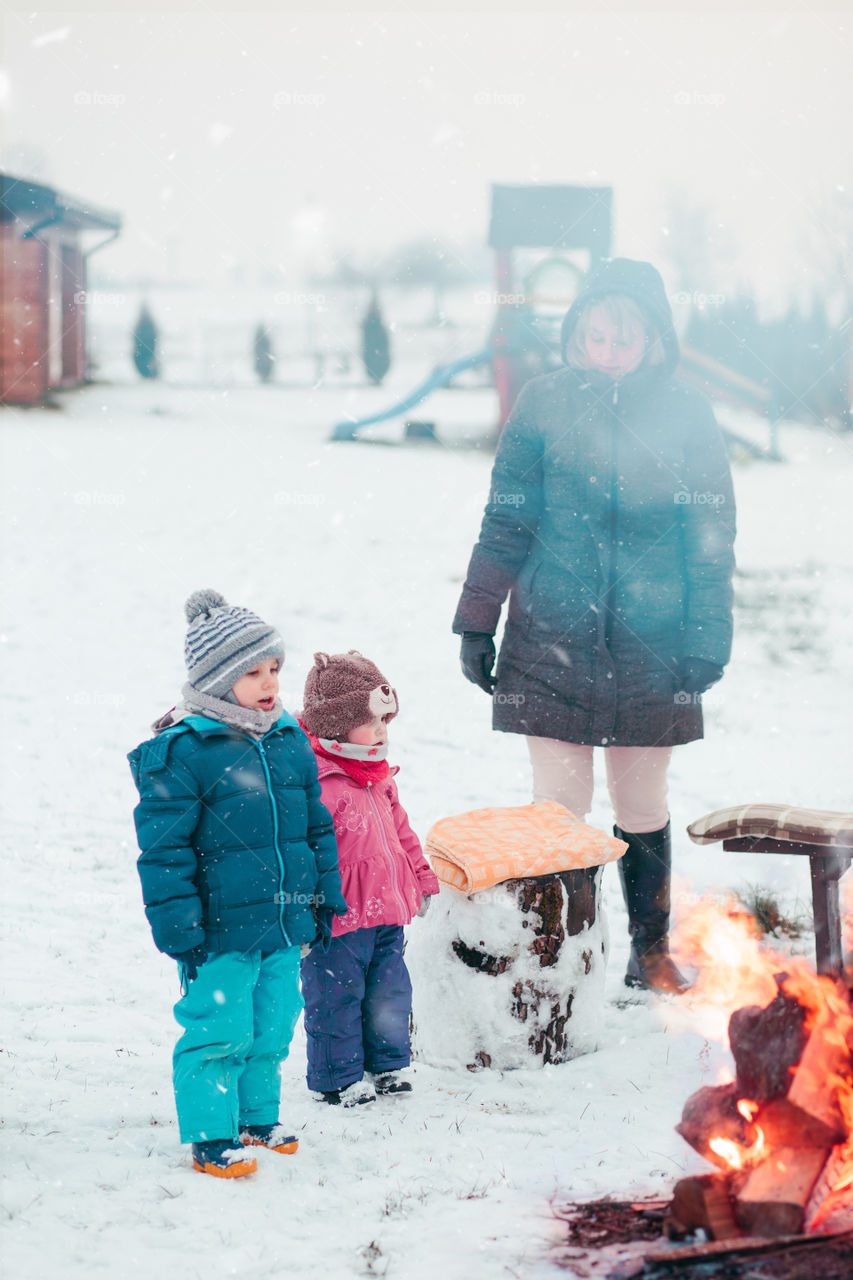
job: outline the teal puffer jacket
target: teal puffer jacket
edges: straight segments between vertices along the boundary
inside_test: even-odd
[[[285,712],[261,741],[205,716],[193,715],[136,748],[128,757],[141,799],[134,813],[141,854],[137,862],[146,910],[158,950],[174,956],[202,945],[210,952],[261,950],[265,953],[315,940],[330,929],[332,914],[346,914],[338,866],[337,848],[331,818],[321,801],[315,756],[297,721]]]

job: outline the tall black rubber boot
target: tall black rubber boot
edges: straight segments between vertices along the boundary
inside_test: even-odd
[[[618,864],[623,893],[628,913],[631,951],[624,984],[630,987],[680,993],[688,989],[690,984],[679,971],[670,957],[668,941],[670,910],[671,860],[671,831],[669,820],[663,829],[647,833],[631,833],[614,826],[615,837],[628,843],[628,849]]]

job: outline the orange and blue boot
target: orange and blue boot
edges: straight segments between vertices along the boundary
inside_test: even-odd
[[[298,1148],[298,1140],[293,1134],[288,1134],[285,1126],[279,1123],[264,1125],[246,1125],[241,1127],[240,1140],[243,1146],[262,1146],[282,1154],[295,1154]]]
[[[193,1165],[196,1170],[216,1177],[227,1178],[238,1178],[257,1171],[257,1161],[247,1157],[242,1145],[235,1143],[233,1139],[200,1142],[192,1144]]]

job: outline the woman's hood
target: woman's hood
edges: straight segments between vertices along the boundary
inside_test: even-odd
[[[581,312],[588,303],[598,301],[607,295],[618,294],[627,296],[634,300],[648,318],[661,338],[665,353],[665,370],[672,374],[680,358],[679,344],[674,328],[672,311],[662,277],[655,267],[649,263],[625,258],[604,260],[587,278],[563,321],[561,333],[561,352],[564,363],[567,343],[577,325]]]

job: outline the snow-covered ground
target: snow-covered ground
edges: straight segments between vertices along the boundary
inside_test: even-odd
[[[530,773],[523,739],[490,732],[488,700],[462,678],[449,625],[488,487],[489,454],[478,450],[327,443],[331,423],[387,402],[390,391],[195,390],[126,383],[92,387],[65,397],[61,411],[3,412],[4,593],[3,637],[4,939],[5,1262],[9,1276],[231,1276],[546,1277],[556,1274],[553,1249],[565,1234],[551,1204],[606,1194],[666,1194],[676,1177],[703,1164],[672,1130],[688,1093],[714,1079],[726,1054],[677,1022],[671,1004],[624,1003],[625,920],[613,867],[604,876],[612,942],[600,1049],[564,1065],[502,1074],[416,1065],[414,1095],[347,1112],[319,1106],[306,1095],[301,1026],[284,1072],[282,1115],[302,1138],[295,1159],[261,1152],[257,1177],[231,1183],[200,1177],[177,1141],[170,1082],[176,971],[153,947],[140,903],[131,812],[136,798],[124,756],[173,701],[182,681],[183,601],[196,587],[213,586],[280,625],[288,650],[283,685],[284,704],[296,709],[313,650],[361,649],[394,678],[402,705],[391,736],[403,801],[422,836],[439,816],[490,803],[525,803]],[[759,799],[839,809],[850,806],[852,441],[790,425],[781,432],[785,464],[743,463],[735,472],[740,518],[737,636],[731,671],[706,700],[707,739],[676,751],[670,780],[677,867],[676,912],[688,910],[698,893],[763,882],[794,912],[809,902],[807,868],[795,859],[740,857],[689,844],[685,823],[721,805]],[[488,392],[436,396],[428,412],[450,439],[490,427],[494,407]],[[602,785],[590,821],[606,828],[611,819]]]

